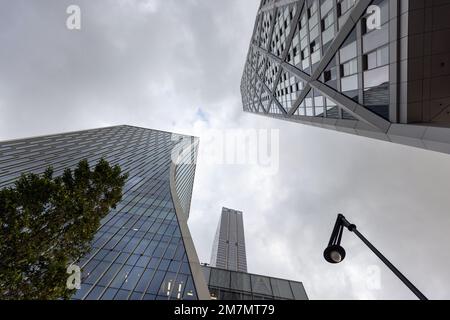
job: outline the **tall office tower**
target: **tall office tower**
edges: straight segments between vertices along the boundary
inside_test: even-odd
[[[87,159],[91,165],[95,165],[102,156],[113,165],[119,164],[124,172],[130,173],[124,189],[122,201],[104,218],[92,244],[91,253],[74,263],[82,268],[81,288],[73,298],[86,300],[101,299],[135,300],[172,299],[209,299],[209,293],[187,225],[190,207],[192,188],[195,174],[198,139],[159,131],[127,126],[112,127],[4,142],[0,142],[0,188],[10,186],[24,172],[42,173],[48,166],[52,165],[56,176],[62,174],[64,168],[76,166],[80,160]]]
[[[441,152],[450,153],[450,41],[450,1],[381,0],[262,0],[258,12],[241,85],[244,111],[280,119],[292,121]]]
[[[223,208],[220,221],[217,230],[213,246],[213,249],[211,257],[211,264],[212,266],[224,269],[238,271],[247,272],[247,268],[243,219],[242,212],[227,208]]]
[[[266,276],[247,273],[247,269],[243,220],[242,212],[223,207],[213,246],[210,266],[203,264],[202,269],[211,295],[211,299],[220,300],[308,300],[306,292],[301,282],[285,280]]]

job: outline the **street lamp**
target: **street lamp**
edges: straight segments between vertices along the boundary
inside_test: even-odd
[[[346,253],[344,249],[341,245],[342,236],[344,227],[358,236],[387,266],[420,300],[428,300],[400,271],[394,266],[358,231],[356,226],[352,224],[341,214],[339,214],[336,221],[328,246],[324,252],[324,257],[327,262],[334,264],[340,263],[345,259]]]

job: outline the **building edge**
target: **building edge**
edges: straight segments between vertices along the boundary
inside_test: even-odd
[[[176,162],[172,161],[170,169],[170,189],[180,230],[192,275],[197,294],[199,300],[210,300],[210,294],[208,288],[200,263],[193,241],[187,222],[188,220],[188,214],[184,212],[177,190],[177,184],[176,175],[177,165],[181,162],[182,156],[181,153],[177,158]]]

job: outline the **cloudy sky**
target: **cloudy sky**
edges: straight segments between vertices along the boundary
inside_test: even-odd
[[[450,300],[450,253],[448,249],[450,224],[450,156],[243,113],[240,98],[239,86],[259,0],[119,0],[115,1],[69,0],[0,0],[0,140],[17,138],[121,124],[126,124],[196,135],[201,137],[200,155],[189,223],[201,261],[209,262],[211,248],[222,205],[244,211],[249,272],[303,281],[310,299],[415,299],[411,292],[382,265],[372,253],[350,233],[344,234],[343,242],[347,250],[347,260],[334,267],[323,260],[322,253],[328,241],[337,213],[342,212],[429,298]],[[218,143],[211,136],[212,129],[227,133],[237,129],[270,130],[279,134],[279,144],[271,158],[277,171],[260,164],[232,165],[209,159]],[[82,12],[81,31],[69,31],[66,27],[66,8],[72,4],[80,5]]]

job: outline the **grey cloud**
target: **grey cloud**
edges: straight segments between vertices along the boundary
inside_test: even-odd
[[[429,298],[450,298],[450,292],[446,284],[450,283],[448,244],[449,214],[450,160],[448,156],[300,125],[244,114],[241,107],[239,86],[259,0],[207,0],[75,1],[82,10],[82,31],[72,33],[65,28],[65,8],[74,1],[58,0],[24,1],[1,1],[0,8],[0,139],[8,139],[124,123],[200,136],[206,142],[205,129],[251,128],[280,130],[280,171],[275,175],[267,175],[261,167],[198,164],[191,214],[189,223],[201,260],[208,262],[214,234],[222,206],[244,210],[249,271],[303,281],[311,299],[414,299],[411,293],[349,232],[343,237],[349,256],[341,266],[329,266],[321,257],[337,213],[345,213]],[[380,267],[381,290],[370,290],[365,282],[372,265]],[[201,143],[200,152],[205,154],[211,151],[207,143]],[[208,116],[207,122],[197,113],[200,109]]]

